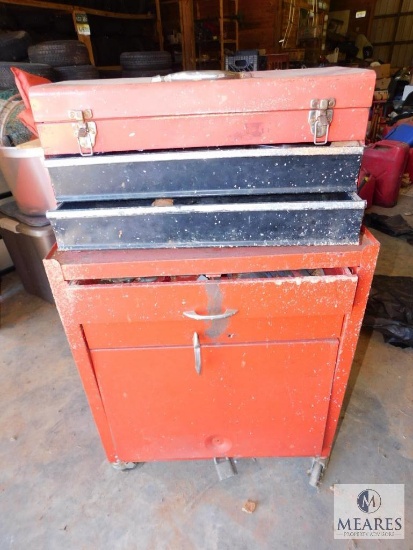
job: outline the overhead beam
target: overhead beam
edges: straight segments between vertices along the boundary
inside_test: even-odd
[[[72,5],[49,2],[42,0],[1,0],[1,4],[7,4],[23,6],[34,8],[41,8],[72,13],[78,11],[86,13],[90,15],[122,19],[145,20],[151,20],[155,18],[155,16],[151,14],[132,14],[115,12],[100,10]]]

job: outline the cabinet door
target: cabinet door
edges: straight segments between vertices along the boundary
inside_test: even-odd
[[[91,352],[95,371],[118,457],[126,461],[141,461],[229,456],[310,456],[319,454],[322,446],[338,344],[337,340],[325,340],[246,345],[201,346],[201,373],[197,375],[193,348],[185,347],[97,350]]]

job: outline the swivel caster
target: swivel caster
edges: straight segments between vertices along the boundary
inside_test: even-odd
[[[311,466],[307,473],[310,477],[309,482],[310,486],[317,488],[319,483],[323,476],[328,463],[328,458],[313,457]]]
[[[115,470],[120,471],[125,471],[129,470],[134,469],[145,464],[142,462],[127,462],[119,460],[115,462],[111,463],[112,466]]]

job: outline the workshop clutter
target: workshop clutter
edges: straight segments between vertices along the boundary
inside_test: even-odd
[[[392,70],[390,64],[376,64],[369,68],[376,73],[376,79],[374,97],[367,135],[368,146],[364,152],[358,180],[358,190],[359,196],[365,199],[369,206],[373,205],[392,207],[397,203],[400,188],[411,185],[413,178],[413,158],[411,148],[413,144],[413,88],[410,84],[412,77],[410,68],[403,68],[396,71]]]
[[[10,75],[18,80],[18,86],[23,98],[12,89],[4,91],[1,95],[6,99],[0,100],[0,176],[5,185],[0,188],[6,198],[0,202],[0,243],[8,252],[10,259],[21,279],[25,290],[53,303],[53,299],[42,261],[56,241],[50,224],[45,215],[45,211],[57,207],[49,173],[44,164],[44,153],[39,141],[33,139],[36,129],[28,108],[24,101],[27,97],[27,87],[32,83],[45,83],[50,81],[42,76],[20,70],[30,64],[3,62],[2,67],[8,79]],[[36,72],[50,76],[47,65],[33,64]]]

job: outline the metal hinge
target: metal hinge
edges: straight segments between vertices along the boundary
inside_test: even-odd
[[[95,144],[97,131],[95,122],[91,121],[93,115],[91,109],[87,109],[83,111],[79,110],[73,110],[69,111],[69,119],[77,121],[73,124],[75,136],[77,138],[79,149],[81,156],[93,156],[93,148]]]
[[[333,117],[333,108],[335,105],[335,98],[330,98],[328,99],[315,99],[311,100],[310,105],[311,111],[310,109],[308,121],[310,125],[311,132],[314,137],[314,144],[319,145],[323,145],[327,143],[328,139],[329,128]],[[323,138],[323,140],[319,142],[319,138]]]

